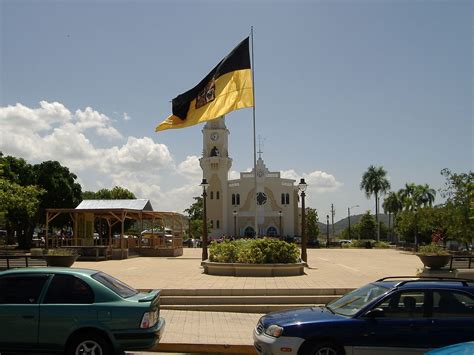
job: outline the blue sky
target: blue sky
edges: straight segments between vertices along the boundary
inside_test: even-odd
[[[407,182],[426,183],[437,190],[443,186],[442,167],[461,173],[473,169],[473,6],[471,1],[96,1],[1,1],[0,120],[0,151],[36,162],[48,159],[58,160],[77,174],[85,190],[117,185],[127,187],[139,197],[152,199],[155,210],[184,210],[200,192],[201,171],[197,162],[202,150],[202,126],[154,133],[155,126],[170,114],[172,98],[196,85],[254,26],[257,135],[262,139],[263,158],[268,168],[294,178],[305,177],[308,183],[307,205],[317,208],[322,221],[334,202],[337,220],[346,217],[348,206],[359,205],[354,214],[374,209],[374,202],[365,197],[359,186],[362,175],[371,164],[384,166],[395,191]],[[253,166],[252,109],[244,109],[227,115],[226,120],[230,133],[229,153],[233,159],[231,178]]]

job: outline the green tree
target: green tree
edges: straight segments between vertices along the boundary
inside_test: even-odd
[[[42,195],[39,207],[39,213],[37,222],[41,224],[46,221],[46,208],[75,208],[81,200],[82,193],[82,189],[80,184],[76,182],[77,176],[69,171],[69,168],[62,166],[58,161],[46,161],[33,166],[35,181],[38,186],[47,191]],[[70,217],[66,215],[60,215],[53,220],[50,225],[53,227],[61,228],[65,226],[70,226],[71,222]]]
[[[414,210],[416,206],[415,199],[414,197],[416,188],[416,184],[412,183],[406,183],[404,188],[400,189],[398,193],[401,199],[403,206],[404,210],[414,211],[412,210]]]
[[[203,227],[203,200],[202,196],[198,196],[193,198],[194,202],[190,207],[184,210],[185,213],[187,213],[189,220],[189,233],[190,237],[197,239],[201,238]]]
[[[373,194],[375,197],[375,203],[376,211],[375,215],[377,230],[376,234],[377,238],[377,241],[380,241],[380,228],[378,220],[379,208],[379,204],[378,199],[380,195],[386,193],[390,188],[390,183],[386,177],[387,173],[383,167],[378,167],[371,165],[365,173],[363,174],[362,179],[360,186],[360,189],[364,191],[367,198],[370,198]]]
[[[110,200],[133,199],[137,199],[133,192],[129,191],[128,189],[116,186],[109,190],[105,188],[101,189],[96,192],[89,191],[85,191],[82,195],[83,200]]]
[[[318,237],[320,232],[318,222],[319,222],[317,210],[312,208],[307,207],[309,208],[306,208],[306,217],[305,221],[306,225],[305,229],[306,229],[308,237],[308,240],[315,241]]]
[[[389,230],[390,240],[394,239],[393,233],[395,221],[398,213],[403,210],[403,204],[399,193],[393,192],[389,192],[387,196],[384,200],[382,206],[385,213],[388,213],[389,217]],[[392,213],[393,215],[393,224],[392,221]]]
[[[440,172],[446,179],[445,186],[441,191],[441,196],[447,199],[445,203],[447,224],[446,232],[449,239],[454,239],[468,243],[472,243],[474,238],[474,221],[472,208],[474,199],[474,172],[462,173],[458,174],[452,172],[448,169],[444,169]]]
[[[415,239],[414,237],[416,232],[418,242],[422,244],[427,244],[431,243],[432,237],[434,231],[440,231],[444,236],[446,232],[446,208],[442,207],[429,207],[421,208],[415,212],[415,211],[406,210],[400,213],[397,217],[396,229],[400,239],[410,243],[414,243]]]
[[[433,204],[435,199],[436,193],[435,189],[430,188],[428,184],[423,184],[425,185],[417,185],[415,190],[414,195],[415,202],[418,207],[422,206],[425,207],[432,207]]]
[[[32,237],[35,225],[35,219],[40,201],[41,196],[45,191],[31,183],[33,180],[33,176],[32,166],[26,163],[24,160],[9,156],[5,157],[0,152],[0,211],[2,214],[7,232],[7,242],[12,243],[16,234],[20,249],[30,249]]]
[[[359,222],[354,226],[361,239],[375,239],[377,235],[377,226],[376,221],[372,215],[371,216],[370,211],[367,211],[361,218]]]
[[[413,211],[422,207],[431,207],[435,201],[436,191],[427,184],[422,185],[418,185],[414,183],[406,183],[404,188],[399,190],[399,195],[402,201],[403,206],[405,210]]]

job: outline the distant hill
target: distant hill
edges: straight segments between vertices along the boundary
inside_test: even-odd
[[[334,227],[335,235],[339,235],[344,229],[348,228],[348,217],[346,217],[334,223]],[[358,215],[351,215],[351,227],[358,223],[364,214],[360,214]],[[387,226],[388,226],[389,216],[386,214],[379,214],[379,221]],[[320,234],[324,236],[326,233],[326,227],[327,229],[326,223],[319,222]],[[332,235],[332,230],[331,219],[329,225],[329,234]]]

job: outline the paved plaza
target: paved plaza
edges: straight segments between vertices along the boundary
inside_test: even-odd
[[[77,262],[72,266],[101,270],[139,289],[225,289],[240,290],[275,289],[355,288],[385,276],[414,276],[423,266],[418,257],[410,253],[392,249],[308,249],[308,268],[305,268],[305,275],[285,277],[242,277],[212,276],[204,274],[201,265],[201,249],[185,248],[183,256],[164,258],[141,257],[124,260],[114,260],[95,262]],[[162,310],[161,314],[167,322],[165,331],[160,345],[154,351],[217,353],[254,353],[252,346],[252,331],[261,314],[249,314],[239,313]]]

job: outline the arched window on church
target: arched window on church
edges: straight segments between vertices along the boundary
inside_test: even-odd
[[[283,192],[281,195],[281,204],[284,205],[285,203],[285,195]]]
[[[219,229],[220,227],[220,220],[216,220],[216,228]]]
[[[240,194],[237,194],[236,197],[236,205],[240,205]]]
[[[247,237],[253,237],[255,236],[255,232],[253,228],[250,226],[249,226],[245,229],[244,234],[244,236]]]
[[[220,194],[218,190],[216,193],[216,199],[219,200],[220,196]]]
[[[277,229],[275,227],[271,226],[267,229],[266,235],[269,236],[277,236]]]
[[[213,191],[211,191],[210,194],[210,199],[212,200],[214,197]]]
[[[236,198],[235,194],[232,194],[232,205],[236,205]]]
[[[290,203],[290,198],[288,192],[285,197],[285,200],[287,201],[285,201],[287,205]]]
[[[215,146],[214,146],[211,151],[211,157],[218,156],[220,155],[218,148]]]

